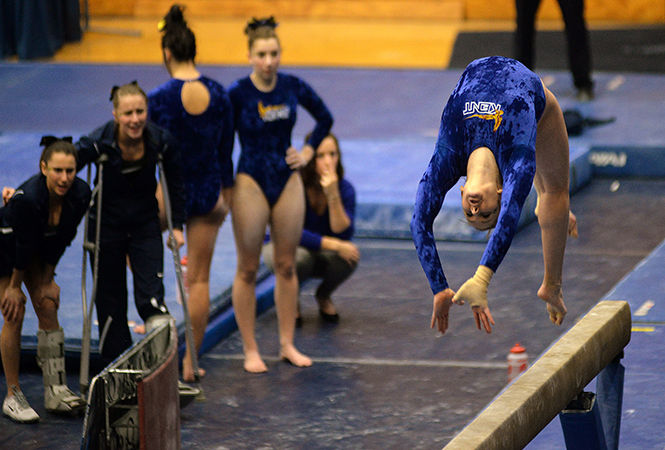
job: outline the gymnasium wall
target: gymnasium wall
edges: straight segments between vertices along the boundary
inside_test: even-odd
[[[512,20],[515,15],[514,0],[508,0],[188,0],[181,0],[180,3],[186,4],[190,16],[223,17],[249,17],[254,15],[275,14],[281,17],[306,18],[353,18],[454,20]],[[635,23],[665,23],[665,0],[586,0],[586,16],[588,21],[605,21]],[[116,16],[157,17],[163,15],[175,0],[88,0],[89,13],[93,16]],[[539,13],[540,19],[559,19],[561,15],[556,0],[543,0]]]

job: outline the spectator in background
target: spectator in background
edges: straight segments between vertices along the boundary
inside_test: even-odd
[[[593,84],[591,76],[591,67],[592,63],[588,32],[584,16],[584,0],[558,0],[564,20],[569,62],[574,84],[577,90],[577,99],[581,101],[588,101],[594,99]],[[516,51],[516,58],[531,70],[535,69],[535,26],[536,16],[541,0],[516,0],[516,31],[515,35]]]
[[[351,241],[354,231],[354,220],[356,200],[355,191],[351,183],[345,179],[338,139],[330,133],[317,148],[315,157],[301,170],[306,196],[306,208],[304,229],[296,254],[296,268],[298,279],[301,283],[311,277],[323,278],[314,295],[318,303],[320,316],[326,321],[335,323],[339,321],[339,315],[332,300],[332,294],[356,269],[360,256],[358,249]],[[273,257],[273,245],[270,241],[263,248],[263,261],[274,272]],[[297,326],[301,323],[300,311],[298,307]]]

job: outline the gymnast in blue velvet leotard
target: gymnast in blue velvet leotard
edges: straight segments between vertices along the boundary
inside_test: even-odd
[[[234,122],[242,148],[237,173],[245,173],[251,176],[260,186],[270,205],[275,204],[292,172],[285,160],[286,151],[291,145],[291,133],[296,121],[297,105],[302,105],[317,122],[308,143],[315,150],[331,128],[333,120],[331,114],[322,100],[306,82],[293,75],[278,73],[276,85],[271,92],[260,92],[254,85],[249,76],[236,81],[229,87],[229,94],[234,110]]]
[[[183,86],[189,81],[173,78],[149,92],[149,114],[152,121],[170,131],[180,144],[182,159],[182,170],[187,197],[186,210],[187,217],[206,214],[211,211],[217,202],[221,188],[229,188],[233,186],[233,164],[231,158],[233,147],[233,118],[231,105],[227,94],[222,85],[204,75],[194,80],[201,83],[209,90],[210,102],[206,110],[198,115],[189,114],[182,103],[181,94]]]
[[[531,188],[536,168],[535,147],[537,125],[546,105],[545,93],[540,78],[519,62],[505,57],[489,57],[473,61],[465,70],[453,91],[443,111],[438,139],[433,156],[419,185],[411,227],[417,252],[433,293],[443,291],[448,285],[438,254],[432,229],[432,224],[442,205],[445,195],[466,172],[469,156],[476,149],[487,146],[495,157],[503,182],[498,219],[480,262],[494,272],[506,254],[516,230],[523,204]]]

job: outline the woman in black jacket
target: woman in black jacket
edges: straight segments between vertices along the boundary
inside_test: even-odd
[[[100,352],[104,358],[114,359],[133,344],[127,322],[127,256],[133,273],[135,305],[148,330],[157,325],[158,320],[169,317],[164,300],[163,271],[163,249],[157,202],[155,195],[157,183],[155,175],[159,158],[163,161],[171,202],[175,238],[178,246],[184,245],[182,229],[184,218],[184,193],[179,166],[180,160],[179,151],[173,139],[167,131],[147,121],[147,96],[135,82],[112,88],[113,119],[78,141],[78,170],[91,163],[103,164],[103,180],[95,179],[95,184],[102,182],[103,190],[101,218],[90,217],[101,221],[97,291],[95,302],[100,330]],[[94,227],[90,227],[90,234],[94,233]]]
[[[25,312],[26,297],[21,286],[26,286],[39,322],[37,357],[43,372],[45,392],[44,397],[45,409],[50,412],[73,413],[80,411],[86,403],[66,386],[64,355],[64,333],[58,322],[57,311],[60,300],[60,289],[54,279],[56,265],[67,247],[75,237],[76,231],[90,201],[90,189],[84,181],[76,177],[76,150],[70,141],[45,136],[40,144],[45,146],[40,159],[40,173],[30,178],[15,190],[8,188],[3,189],[3,198],[7,203],[0,211],[0,304],[4,318],[0,340],[0,349],[8,393],[3,403],[3,413],[15,421],[25,423],[39,420],[37,413],[30,407],[19,386],[19,368],[21,329]]]

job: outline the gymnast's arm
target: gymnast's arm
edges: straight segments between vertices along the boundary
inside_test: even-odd
[[[303,147],[301,151],[301,155],[305,160],[305,165],[314,156],[315,152],[323,139],[328,135],[333,124],[333,117],[329,110],[323,101],[310,85],[301,79],[297,79],[298,84],[297,89],[298,102],[303,106],[316,121],[315,126],[308,141]]]
[[[446,194],[454,185],[461,176],[456,171],[457,164],[455,163],[452,152],[444,148],[437,143],[437,148],[424,175],[419,183],[411,226],[412,235],[419,259],[434,294],[431,327],[436,327],[443,335],[448,327],[448,310],[451,305],[454,292],[449,286],[444,274],[437,250],[433,232],[433,223],[441,208]]]
[[[503,189],[501,203],[501,210],[497,221],[497,225],[492,233],[479,264],[487,267],[495,272],[505,256],[510,246],[517,229],[519,220],[524,203],[531,189],[535,173],[535,160],[533,147],[520,146],[513,149],[513,156],[502,174],[503,180]]]
[[[441,208],[446,194],[460,178],[454,171],[455,164],[449,161],[450,152],[437,148],[418,186],[411,225],[411,230],[413,239],[421,265],[426,275],[433,293],[437,293],[449,287],[440,261],[433,232],[433,223]]]
[[[222,91],[222,99],[223,117],[221,126],[222,130],[220,141],[217,148],[221,171],[222,171],[222,188],[233,188],[233,165],[232,156],[234,141],[234,116],[232,104],[226,91]]]

